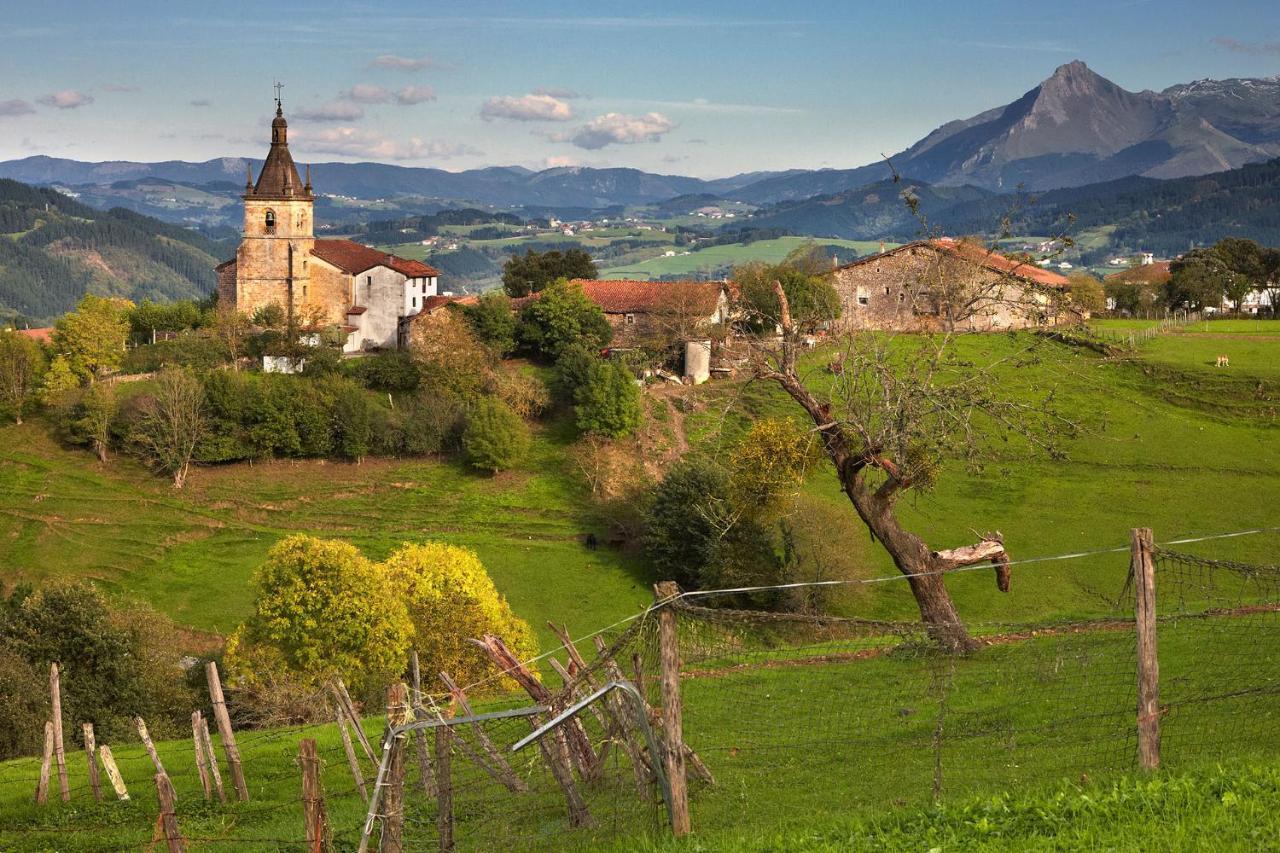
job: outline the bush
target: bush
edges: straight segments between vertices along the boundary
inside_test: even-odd
[[[514,350],[516,345],[516,319],[512,309],[510,298],[503,293],[488,293],[481,296],[474,305],[461,306],[461,311],[469,326],[478,339],[500,356],[505,356]]]
[[[366,394],[359,386],[347,379],[335,377],[328,385],[328,392],[331,396],[331,420],[333,432],[333,449],[342,458],[359,461],[370,452],[373,440],[374,407]]]
[[[370,389],[388,393],[407,394],[418,390],[422,377],[420,369],[409,353],[402,351],[395,351],[375,354],[347,361],[349,375],[358,382]]]
[[[39,671],[6,641],[0,641],[0,760],[39,753],[43,742],[43,727],[47,714],[48,673]]]
[[[640,391],[629,371],[622,362],[597,360],[589,370],[586,382],[574,390],[575,423],[581,432],[616,438],[634,433],[639,428],[642,418],[642,408]]]
[[[709,558],[698,573],[697,584],[700,589],[726,589],[783,584],[787,580],[784,562],[781,558],[774,528],[748,518],[737,518],[713,544]],[[737,602],[751,608],[768,610],[776,608],[781,600],[781,592],[768,590],[737,596]]]
[[[697,588],[701,583],[702,573],[712,559],[720,529],[712,520],[721,516],[721,504],[729,488],[729,477],[723,469],[712,463],[691,460],[677,464],[671,468],[656,489],[649,512],[645,547],[661,579],[674,580],[687,588]]]
[[[607,345],[612,338],[612,330],[601,308],[586,297],[580,286],[564,281],[558,281],[542,291],[539,298],[526,305],[521,314],[518,335],[521,344],[534,354],[550,361],[556,360],[566,348],[574,344],[597,350]]]
[[[204,371],[211,370],[231,362],[231,355],[224,341],[195,334],[185,334],[175,339],[137,346],[125,355],[120,367],[121,373],[132,374],[155,372],[167,366],[179,366]]]
[[[400,414],[401,445],[404,453],[420,455],[459,450],[467,420],[467,402],[458,394],[448,389],[427,388],[401,405]]]
[[[554,378],[552,385],[552,393],[558,401],[570,405],[574,402],[575,391],[588,382],[595,366],[601,359],[599,352],[578,343],[567,346],[560,354],[555,363]]]
[[[471,684],[498,673],[497,669],[486,655],[467,642],[467,638],[478,638],[487,633],[500,637],[518,659],[525,660],[537,654],[537,648],[533,633],[527,623],[515,616],[505,599],[499,594],[475,553],[467,549],[441,543],[432,542],[420,545],[405,545],[390,555],[384,564],[399,595],[406,601],[415,632],[415,646],[424,671],[430,673],[446,672],[460,685]]]
[[[340,676],[364,696],[373,694],[402,672],[413,631],[402,598],[396,594],[387,574],[347,543],[294,535],[275,545],[254,577],[255,601],[253,614],[229,639],[226,656],[229,669],[250,688],[289,678],[316,688],[335,676]]]
[[[453,311],[444,311],[415,322],[415,331],[411,351],[423,377],[429,377],[433,385],[451,390],[465,397],[478,396],[489,379],[495,359],[492,354],[478,339],[464,320]]]
[[[526,370],[508,367],[502,367],[494,372],[491,382],[492,393],[509,407],[521,418],[532,419],[540,416],[550,407],[551,395],[545,383],[536,375]]]
[[[527,453],[531,441],[527,425],[505,404],[493,398],[484,398],[474,408],[468,418],[462,441],[467,460],[474,467],[496,473],[513,466]]]

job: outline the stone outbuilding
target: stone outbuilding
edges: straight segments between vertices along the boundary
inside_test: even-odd
[[[728,323],[731,308],[727,283],[722,281],[660,281],[575,279],[570,283],[580,285],[585,295],[602,309],[613,330],[613,345],[618,346],[638,346],[654,340],[678,341],[706,337],[714,327]]]
[[[1067,305],[1068,278],[1030,262],[1010,258],[977,244],[946,238],[916,241],[837,267],[830,276],[841,301],[841,314],[832,331],[875,329],[917,332],[944,331],[996,331],[1078,321],[1082,316]]]

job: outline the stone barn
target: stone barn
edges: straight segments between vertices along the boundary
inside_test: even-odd
[[[832,330],[877,329],[916,332],[947,331],[993,331],[1077,322],[1082,316],[1068,307],[1068,280],[1060,274],[1002,255],[978,244],[945,238],[913,242],[836,268],[830,276],[841,301],[841,316]]]

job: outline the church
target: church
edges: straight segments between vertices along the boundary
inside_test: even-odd
[[[424,308],[426,300],[437,294],[439,272],[428,264],[391,255],[350,240],[314,238],[314,196],[309,165],[302,181],[289,151],[286,120],[278,97],[269,152],[255,184],[250,170],[244,193],[243,237],[234,259],[217,266],[219,300],[228,302],[247,315],[274,303],[313,326],[336,326],[346,332],[345,352],[406,347],[411,319]]]

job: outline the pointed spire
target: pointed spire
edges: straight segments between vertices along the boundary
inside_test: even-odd
[[[309,196],[312,192],[312,185],[310,169],[310,165],[306,163],[305,170],[305,179],[304,192]]]

